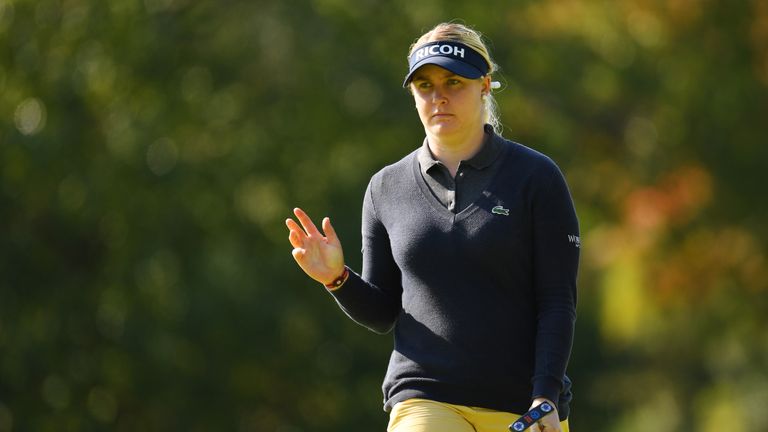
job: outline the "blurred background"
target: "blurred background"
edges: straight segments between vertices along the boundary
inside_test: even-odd
[[[0,0],[0,431],[156,430],[289,432],[384,431],[388,417],[381,409],[380,385],[392,345],[391,335],[378,336],[347,319],[323,288],[306,277],[293,262],[283,221],[298,204],[316,218],[331,216],[343,241],[350,266],[360,269],[360,209],[369,176],[419,146],[424,134],[408,92],[400,87],[410,43],[438,22],[459,19],[487,35],[503,87],[497,94],[507,137],[550,155],[561,166],[570,184],[583,230],[577,330],[570,368],[575,394],[571,422],[574,431],[768,431],[768,200],[765,192],[768,145],[768,2],[761,0],[546,0],[532,1],[216,0]]]

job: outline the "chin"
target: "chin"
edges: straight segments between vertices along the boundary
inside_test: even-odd
[[[452,124],[434,124],[430,126],[429,125],[428,129],[431,134],[439,136],[442,135],[449,135],[454,133],[460,130],[459,126]]]

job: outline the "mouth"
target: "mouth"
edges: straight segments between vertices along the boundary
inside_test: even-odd
[[[452,114],[443,112],[433,113],[432,118],[433,118],[437,119],[450,117],[454,115]]]

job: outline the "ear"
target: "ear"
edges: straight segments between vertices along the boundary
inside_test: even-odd
[[[485,76],[481,78],[482,82],[482,94],[485,95],[490,94],[491,90],[491,79],[490,75],[485,75]]]

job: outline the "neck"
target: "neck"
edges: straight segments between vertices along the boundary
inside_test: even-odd
[[[461,161],[469,159],[479,152],[482,146],[485,136],[484,127],[473,128],[466,133],[457,135],[443,136],[432,134],[427,131],[428,142],[430,150],[435,158],[448,168],[451,175],[455,176]]]

